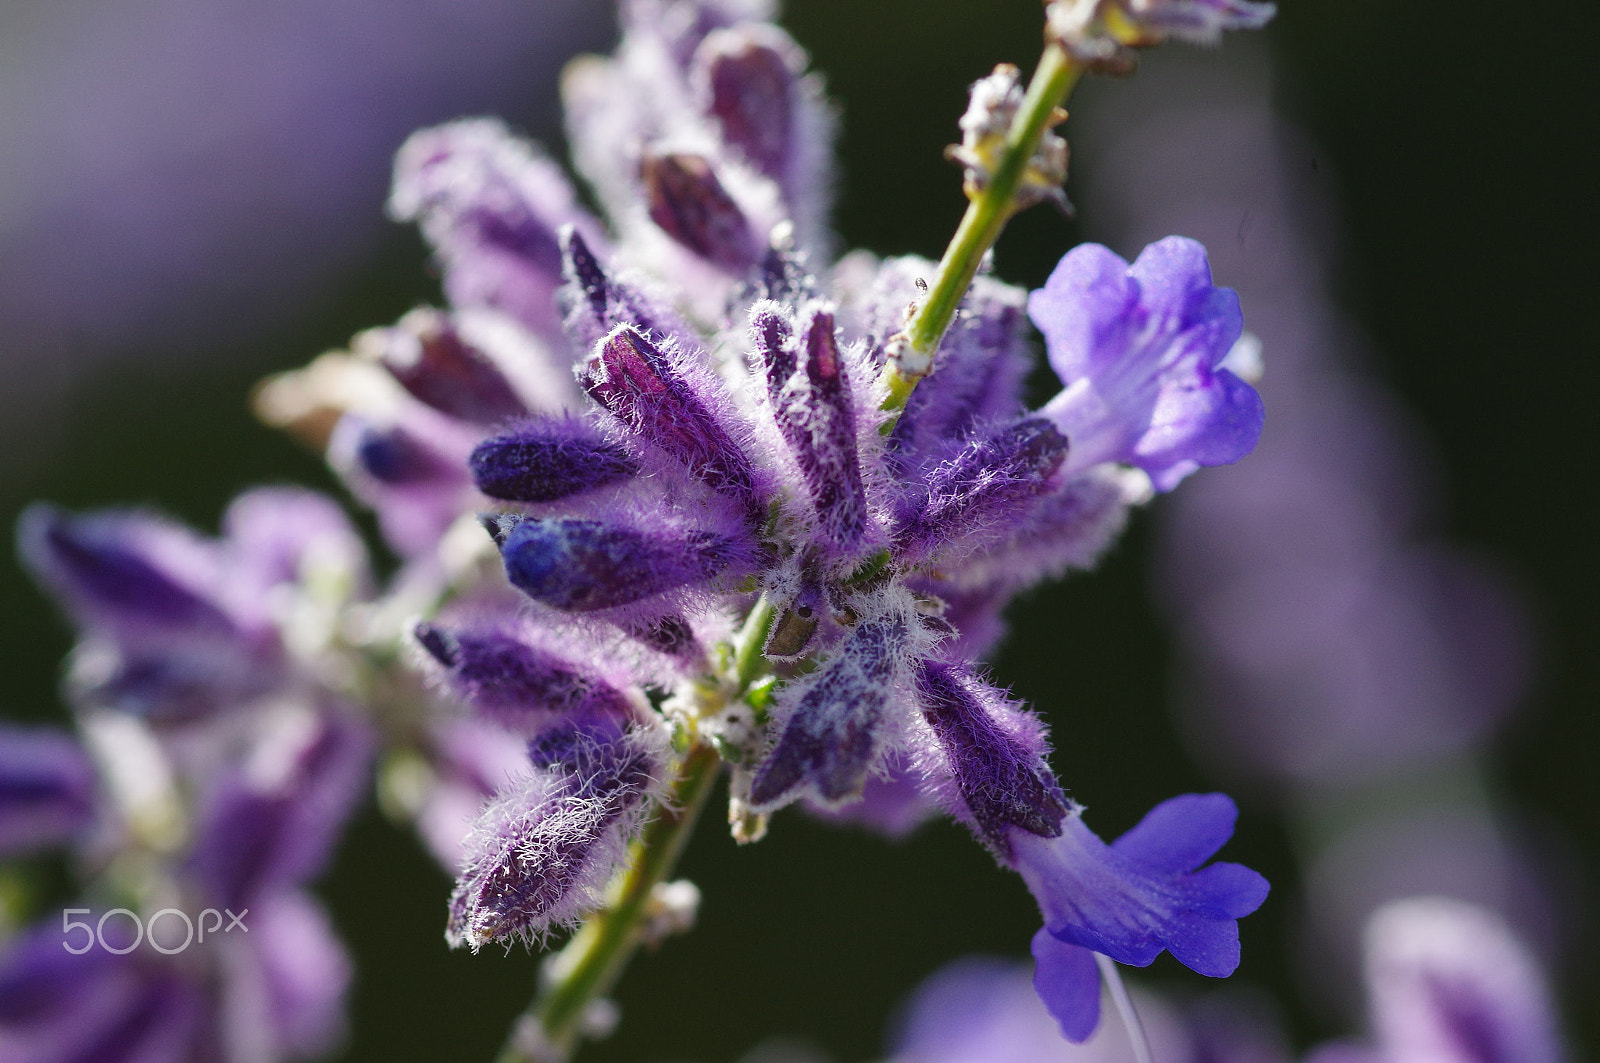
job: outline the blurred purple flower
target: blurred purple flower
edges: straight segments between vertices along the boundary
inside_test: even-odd
[[[96,781],[93,765],[80,745],[65,733],[53,729],[21,727],[0,723],[0,856],[11,856],[67,842],[91,823],[95,812]]]

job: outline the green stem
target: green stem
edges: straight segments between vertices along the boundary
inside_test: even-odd
[[[752,683],[766,671],[768,663],[762,653],[773,619],[775,611],[773,604],[763,592],[752,608],[736,639],[734,659],[735,698],[742,696]]]
[[[1028,88],[1022,106],[1012,122],[1000,160],[987,185],[973,196],[956,232],[946,250],[929,289],[900,337],[905,345],[905,358],[892,360],[887,371],[889,392],[883,408],[892,411],[902,408],[919,379],[926,374],[932,356],[946,332],[985,255],[994,244],[1016,208],[1016,197],[1040,140],[1083,71],[1058,44],[1048,44]]]
[[[669,797],[633,846],[628,869],[616,887],[613,901],[593,915],[552,961],[553,978],[515,1029],[520,1029],[528,1018],[536,1022],[554,1058],[567,1059],[580,1039],[584,1014],[589,1004],[610,991],[641,942],[654,888],[669,877],[682,854],[697,819],[713,789],[721,759],[711,747],[697,744],[683,757]],[[497,1063],[550,1063],[549,1059],[532,1053],[513,1032]]]

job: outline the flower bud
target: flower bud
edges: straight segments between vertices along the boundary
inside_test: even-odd
[[[414,398],[450,417],[486,426],[529,411],[493,360],[465,340],[446,313],[430,308],[419,308],[404,315],[395,327],[370,330],[357,338],[357,348],[370,352]]]
[[[698,381],[681,370],[668,353],[625,324],[614,329],[584,366],[579,379],[586,392],[637,436],[674,457],[707,486],[741,503],[753,521],[762,515],[751,459],[712,413],[713,405],[722,402],[710,383]]]
[[[731,273],[742,274],[759,260],[761,248],[746,216],[719,181],[709,161],[703,156],[686,153],[656,154],[647,151],[640,164],[649,216],[669,237],[693,253]]]
[[[582,421],[571,417],[532,421],[477,445],[468,461],[477,488],[490,497],[511,501],[539,503],[557,501],[637,475],[639,468],[625,450]]]
[[[535,600],[564,611],[586,612],[630,604],[655,594],[706,582],[743,556],[740,545],[726,538],[702,531],[682,534],[660,531],[653,532],[591,520],[568,518],[522,521],[505,534],[501,548],[507,575],[514,585]]]

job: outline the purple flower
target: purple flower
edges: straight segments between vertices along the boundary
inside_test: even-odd
[[[1217,863],[1200,867],[1231,836],[1237,812],[1233,802],[1223,794],[1189,794],[1165,801],[1109,847],[1082,823],[1080,807],[1072,809],[1056,838],[1013,830],[1010,837],[1014,862],[1041,907],[1050,941],[1035,938],[1035,955],[1041,956],[1039,992],[1070,1038],[1081,1039],[1093,1028],[1099,994],[1092,963],[1064,949],[1091,950],[1132,966],[1148,966],[1163,949],[1199,974],[1224,978],[1238,967],[1240,953],[1237,920],[1257,909],[1269,889],[1262,876],[1236,863]]]
[[[706,584],[731,568],[736,572],[750,564],[750,551],[746,543],[710,532],[649,531],[638,527],[574,518],[520,520],[511,527],[500,544],[507,577],[514,586],[536,601],[565,612],[589,612],[631,605],[667,592]]]
[[[1430,1063],[1560,1063],[1563,1053],[1551,999],[1540,968],[1508,927],[1490,911],[1447,898],[1429,897],[1393,902],[1372,915],[1366,934],[1367,980],[1378,1058],[1386,1063],[1426,1060]]]
[[[355,345],[365,353],[371,353],[412,396],[448,417],[487,426],[528,412],[526,404],[493,358],[467,340],[450,316],[432,308],[419,308],[403,316],[395,327],[371,330],[358,337]]]
[[[95,807],[95,779],[93,766],[80,745],[66,734],[48,729],[0,725],[0,855],[13,855],[67,842],[92,822]]]
[[[191,719],[258,698],[284,681],[283,651],[265,597],[283,542],[244,539],[237,543],[204,540],[178,525],[143,513],[107,513],[76,517],[40,504],[27,510],[19,523],[19,546],[24,561],[70,613],[84,636],[68,685],[77,701],[112,706],[169,722]]]
[[[970,549],[1011,529],[1049,489],[1051,479],[1068,455],[1069,441],[1046,420],[1031,418],[981,431],[950,453],[947,459],[929,469],[922,483],[903,499],[893,533],[896,553],[908,563],[922,562],[942,550],[951,553]]]
[[[301,885],[322,869],[347,817],[367,784],[372,738],[365,727],[337,712],[315,713],[308,710],[285,719],[254,749],[248,762],[232,766],[211,780],[201,803],[198,832],[184,872],[201,885],[209,904],[241,909],[260,897]]]
[[[575,224],[595,235],[597,227],[576,202],[563,172],[526,141],[515,137],[496,119],[469,119],[417,132],[406,142],[397,156],[389,210],[397,220],[417,220],[442,262],[447,293],[456,307],[488,306],[507,314],[536,332],[557,333],[560,321],[552,296],[561,282],[560,229]]]
[[[1149,473],[1158,490],[1169,490],[1197,467],[1235,463],[1253,448],[1262,426],[1262,405],[1254,389],[1220,365],[1240,336],[1242,324],[1237,297],[1231,290],[1213,287],[1204,248],[1193,241],[1172,236],[1147,247],[1132,266],[1100,245],[1082,245],[1063,257],[1043,287],[1030,295],[1028,312],[1046,339],[1050,362],[1066,387],[1041,410],[1066,434],[1072,449],[1062,474],[1069,476],[1104,462],[1130,463]]]
[[[869,533],[869,513],[858,453],[856,404],[844,355],[839,348],[833,311],[815,306],[796,323],[780,305],[762,302],[752,310],[752,334],[766,379],[768,400],[777,427],[794,456],[827,543],[847,555],[859,553]]]

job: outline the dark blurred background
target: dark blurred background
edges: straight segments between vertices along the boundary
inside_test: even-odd
[[[614,31],[606,5],[575,0],[343,0],[257,5],[217,0],[6,0],[0,17],[0,526],[36,497],[77,508],[148,503],[209,530],[234,491],[261,480],[333,487],[318,460],[250,419],[249,385],[439,295],[418,237],[382,219],[389,156],[411,127],[461,114],[497,113],[554,147],[561,141],[553,89],[563,55],[608,47]],[[1494,791],[1545,839],[1563,923],[1556,976],[1578,1041],[1600,1047],[1600,984],[1588,959],[1596,929],[1580,920],[1600,866],[1595,710],[1600,704],[1596,397],[1594,171],[1584,160],[1595,133],[1597,6],[1576,0],[1523,10],[1481,0],[1288,0],[1270,31],[1272,104],[1316,145],[1302,162],[1332,212],[1324,232],[1340,304],[1365,333],[1373,367],[1424,425],[1445,490],[1443,532],[1499,562],[1532,606],[1537,679],[1488,769]],[[626,1021],[589,1059],[729,1061],[766,1036],[792,1034],[845,1061],[880,1054],[885,1024],[905,990],[951,957],[973,951],[1022,956],[1038,919],[1027,892],[955,827],[937,823],[898,845],[783,813],[765,842],[740,852],[712,820],[697,838],[682,869],[705,893],[699,928],[638,962],[618,994]],[[963,208],[955,171],[940,161],[970,82],[1004,59],[1029,67],[1039,52],[1040,6],[1033,0],[803,0],[784,16],[843,110],[837,226],[846,245],[937,257]],[[1151,599],[1152,514],[1143,514],[1103,568],[1020,604],[996,673],[1047,713],[1056,732],[1057,768],[1109,837],[1170,794],[1220,785],[1187,755],[1170,722],[1170,637]],[[488,1059],[533,985],[532,957],[449,953],[441,937],[447,882],[413,840],[367,808],[321,889],[359,963],[347,1060]],[[1245,924],[1245,963],[1236,979],[1272,989],[1297,1047],[1348,1028],[1346,1017],[1305,997],[1292,942],[1298,867],[1279,807],[1249,799],[1229,856],[1260,868],[1276,885],[1275,899]],[[16,719],[60,719],[55,691],[69,630],[10,560],[0,567],[1,712]],[[996,257],[1003,278],[1034,287],[1073,242],[1101,236],[1092,201],[1076,194],[1097,163],[1080,145],[1070,187],[1083,210],[1074,222],[1037,208],[1014,223]],[[1071,105],[1086,124],[1123,85],[1093,83]],[[1149,978],[1183,993],[1201,981],[1163,960]],[[1231,44],[1203,57],[1224,66],[1241,55]]]

